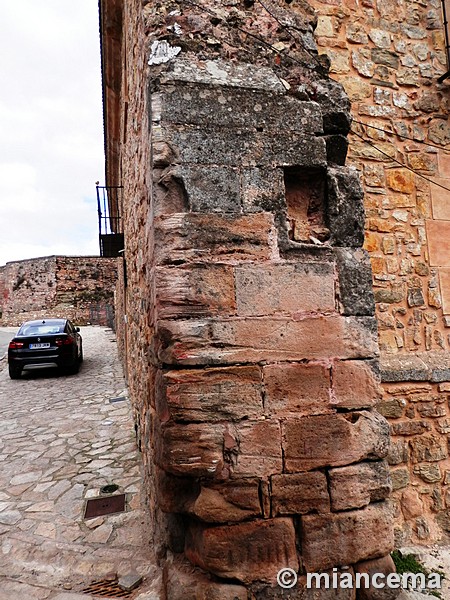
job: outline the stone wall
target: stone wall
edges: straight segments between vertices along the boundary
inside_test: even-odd
[[[78,324],[97,323],[111,326],[114,320],[114,292],[117,275],[116,259],[96,257],[79,257],[52,256],[8,263],[0,269],[0,310],[1,314],[0,325],[5,326],[18,326],[26,320],[48,317],[63,317],[70,318]]]
[[[354,119],[348,160],[362,171],[365,190],[366,224],[366,248],[371,254],[381,351],[391,353],[431,350],[450,350],[449,319],[444,317],[450,312],[450,252],[446,241],[450,207],[450,192],[439,185],[450,189],[450,154],[446,150],[450,137],[448,96],[449,82],[439,84],[436,79],[447,70],[440,2],[425,2],[381,0],[366,0],[359,5],[352,0],[321,2],[312,0],[320,15],[316,34],[319,47],[330,57],[332,76],[343,84],[351,100]]]
[[[378,570],[394,568],[386,557],[393,548],[392,517],[387,500],[391,487],[385,456],[388,451],[388,423],[373,408],[378,399],[376,323],[368,257],[362,249],[364,226],[362,192],[356,171],[344,166],[350,122],[348,100],[316,57],[312,34],[316,17],[304,3],[267,2],[277,17],[250,2],[203,3],[198,9],[181,2],[141,3],[135,0],[123,6],[120,174],[124,188],[125,257],[119,274],[119,347],[124,356],[145,467],[148,503],[154,526],[153,546],[162,562],[167,598],[248,598],[276,598],[276,572],[287,565],[300,572],[347,567],[351,572],[367,568],[366,560],[375,559]],[[283,64],[265,44],[287,44],[296,59]],[[291,24],[302,42],[288,41],[277,20]],[[265,43],[255,43],[247,29],[264,36]],[[354,599],[353,590],[342,591],[342,599]],[[293,597],[304,597],[301,585]],[[107,1],[102,16],[108,23]]]
[[[399,0],[327,1],[311,0],[319,15],[315,35],[320,50],[329,56],[332,77],[342,83],[352,102],[353,122],[349,148],[349,162],[361,171],[365,194],[365,247],[370,253],[385,385],[384,399],[379,408],[392,422],[393,448],[390,460],[393,466],[394,494],[398,544],[445,539],[447,511],[450,507],[447,503],[447,431],[444,423],[448,410],[445,392],[437,388],[450,379],[450,371],[446,365],[450,342],[450,248],[447,241],[450,216],[450,155],[447,149],[450,138],[448,94],[449,79],[440,84],[437,80],[447,69],[440,2]],[[417,446],[430,449],[419,458]],[[414,511],[407,506],[411,498],[416,498]],[[425,471],[432,465],[433,482]],[[436,444],[442,451],[434,453]]]

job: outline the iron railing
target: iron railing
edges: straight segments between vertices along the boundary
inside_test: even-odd
[[[99,186],[97,183],[96,188],[97,194],[98,216],[100,255],[109,257],[120,256],[120,252],[124,250],[124,245],[123,224],[121,212],[122,208],[122,186]]]
[[[445,45],[447,64],[447,72],[440,76],[437,81],[441,83],[450,76],[450,36],[448,18],[449,14],[450,4],[449,0],[441,0],[444,32],[445,34]]]

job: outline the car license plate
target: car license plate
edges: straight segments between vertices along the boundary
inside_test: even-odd
[[[50,343],[35,343],[33,344],[29,344],[29,348],[32,349],[39,349],[50,348]]]

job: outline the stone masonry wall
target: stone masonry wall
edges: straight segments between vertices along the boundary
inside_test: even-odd
[[[389,353],[450,349],[450,319],[444,316],[450,313],[450,291],[448,273],[450,258],[447,229],[450,216],[450,192],[438,186],[450,187],[450,153],[446,150],[450,137],[448,94],[449,81],[439,84],[436,79],[447,70],[440,1],[432,0],[417,2],[410,0],[365,0],[361,4],[348,0],[340,3],[312,0],[320,15],[315,33],[319,47],[330,57],[332,76],[343,84],[352,102],[353,124],[348,161],[362,171],[365,191],[366,229],[365,247],[371,254],[381,351]]]
[[[387,499],[391,488],[387,465],[388,425],[374,407],[378,400],[377,367],[378,351],[370,266],[362,247],[364,220],[361,189],[356,171],[344,166],[350,118],[348,101],[340,86],[327,79],[326,68],[304,52],[305,43],[315,53],[312,37],[315,16],[305,3],[268,2],[276,18],[252,2],[203,3],[197,8],[182,2],[140,3],[136,0],[124,5],[121,174],[124,187],[125,255],[126,277],[120,276],[120,301],[127,315],[120,330],[145,466],[149,506],[154,522],[154,545],[165,569],[166,598],[277,598],[276,573],[287,565],[301,573],[346,566],[352,572],[369,568],[366,561],[375,559],[376,568],[390,571],[394,567],[386,557],[393,548],[392,516]],[[283,65],[275,53],[244,32],[249,28],[272,45],[288,42],[278,19],[293,26],[301,42],[289,42],[295,61]],[[353,590],[342,590],[342,599],[354,600]],[[291,597],[305,597],[301,585]]]
[[[116,259],[93,257],[76,257],[52,256],[8,263],[0,269],[0,277],[2,293],[0,299],[1,325],[6,326],[18,326],[26,320],[52,316],[70,318],[75,322],[82,325],[91,322],[110,325],[114,314],[114,293],[116,278]]]
[[[331,76],[342,83],[352,102],[353,123],[349,149],[349,163],[360,169],[365,192],[366,223],[365,246],[371,258],[385,393],[379,410],[392,420],[393,448],[391,457],[398,545],[411,542],[428,543],[446,538],[448,530],[448,469],[447,436],[448,401],[444,389],[450,376],[447,354],[450,348],[450,247],[448,241],[450,214],[450,155],[447,149],[450,138],[448,93],[449,79],[439,84],[438,77],[447,71],[441,3],[435,0],[364,0],[360,4],[353,1],[311,0],[318,13],[318,24],[315,34],[319,49],[329,55]],[[434,472],[430,479],[428,468]]]

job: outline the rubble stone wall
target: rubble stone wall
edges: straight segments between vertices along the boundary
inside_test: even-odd
[[[365,190],[366,230],[365,247],[371,255],[381,352],[390,353],[449,350],[450,346],[450,298],[448,227],[450,216],[450,154],[447,149],[450,137],[448,94],[449,80],[438,84],[438,77],[447,71],[444,36],[440,2],[428,1],[365,0],[360,4],[347,0],[340,2],[311,0],[320,15],[315,33],[319,49],[330,57],[332,77],[342,83],[352,102],[354,121],[350,138],[349,162],[361,171]]]
[[[318,25],[315,34],[319,50],[329,56],[331,76],[343,85],[352,103],[353,122],[349,148],[349,162],[361,172],[365,193],[365,246],[371,258],[385,393],[379,409],[391,422],[393,439],[391,455],[397,544],[426,543],[447,539],[449,514],[447,437],[448,401],[446,390],[450,376],[448,354],[450,347],[450,247],[448,241],[450,214],[449,79],[439,83],[437,79],[449,69],[446,59],[441,3],[432,1],[368,0],[358,3],[351,0],[311,0],[318,13]]]
[[[0,310],[2,314],[0,322],[3,326],[18,326],[25,320],[47,317],[63,317],[70,318],[78,324],[96,323],[110,326],[114,316],[114,293],[116,278],[116,259],[93,257],[78,257],[52,256],[8,263],[0,269],[0,278],[2,294],[0,298]]]
[[[356,171],[345,166],[346,138],[350,126],[349,103],[340,86],[329,80],[324,67],[303,50],[306,43],[315,53],[312,35],[316,17],[304,3],[267,2],[276,18],[255,3],[204,3],[198,9],[181,2],[140,3],[136,0],[124,6],[121,169],[124,191],[125,254],[118,296],[125,311],[119,346],[124,352],[146,474],[149,507],[154,523],[154,546],[164,565],[167,598],[248,598],[277,598],[276,572],[288,566],[301,572],[350,567],[350,573],[368,568],[367,561],[375,559],[380,570],[394,568],[386,557],[393,548],[392,516],[387,499],[392,489],[386,462],[390,434],[386,420],[373,409],[379,399],[376,326],[369,259],[362,247],[364,235],[363,195]],[[287,39],[278,18],[292,26],[302,42],[290,41],[296,61],[282,66],[272,51],[244,32],[248,26],[272,45]],[[342,599],[354,599],[353,590],[342,590]]]

